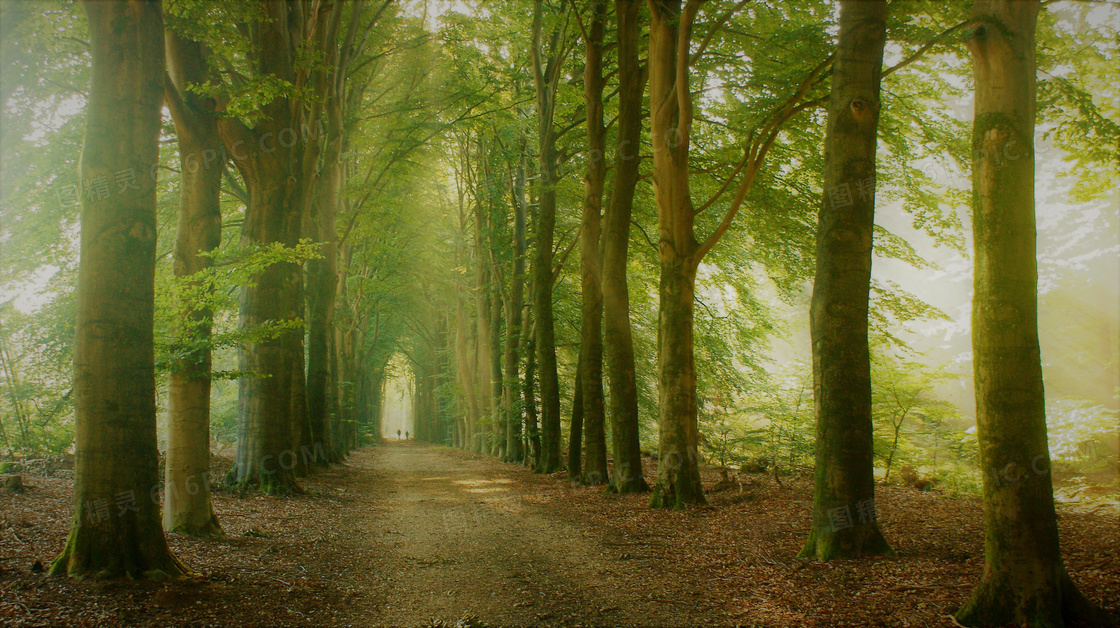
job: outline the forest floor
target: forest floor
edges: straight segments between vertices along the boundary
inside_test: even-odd
[[[742,489],[710,493],[711,507],[672,511],[647,509],[645,495],[618,496],[568,483],[562,475],[537,476],[521,467],[445,448],[398,442],[356,451],[346,463],[302,481],[308,494],[286,498],[215,493],[215,508],[228,537],[210,541],[169,534],[171,548],[202,577],[185,582],[78,581],[32,573],[36,561],[47,567],[65,543],[73,479],[66,476],[24,478],[33,488],[22,494],[0,496],[0,625],[25,626],[680,626],[725,625],[792,627],[867,626],[953,627],[949,614],[962,604],[979,579],[983,564],[980,503],[902,487],[877,487],[879,520],[897,556],[823,564],[794,558],[805,539],[810,517],[810,480],[789,478],[780,487],[765,475],[747,476]],[[1082,512],[1062,507],[1059,520],[1066,566],[1084,593],[1120,617],[1120,516],[1114,511]],[[704,471],[708,489],[719,478],[715,469]]]

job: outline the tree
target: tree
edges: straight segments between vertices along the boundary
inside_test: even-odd
[[[694,53],[692,46],[693,27],[702,2],[690,0],[682,8],[680,0],[648,0],[651,11],[648,64],[654,189],[659,229],[657,246],[660,270],[658,328],[658,372],[660,465],[650,504],[654,507],[674,507],[705,503],[698,466],[697,382],[694,349],[694,317],[696,278],[701,261],[729,229],[784,123],[801,111],[818,106],[820,99],[805,97],[818,85],[831,60],[826,60],[813,69],[789,97],[772,109],[749,134],[743,157],[719,190],[697,209],[690,195],[689,147],[694,119],[692,92],[689,85],[690,69],[734,10],[723,13],[711,26]],[[694,227],[698,214],[715,205],[738,177],[739,181],[734,197],[728,202],[722,219],[706,239],[699,241]]]
[[[165,36],[168,73],[165,95],[176,129],[180,161],[180,194],[177,233],[174,254],[175,277],[187,278],[213,266],[212,254],[220,244],[221,228],[220,194],[224,166],[213,98],[194,93],[188,87],[205,84],[209,77],[209,70],[202,44],[168,31]],[[182,356],[176,359],[168,379],[168,441],[165,464],[165,503],[163,511],[163,525],[166,530],[199,536],[221,535],[222,531],[213,510],[210,494],[210,405],[212,352],[210,344],[213,312],[207,299],[198,304],[187,301],[181,305],[180,341],[186,346]]]
[[[590,21],[584,32],[586,51],[584,67],[584,85],[587,132],[587,171],[584,182],[580,243],[582,302],[581,340],[578,365],[581,394],[585,461],[579,478],[586,484],[597,485],[609,482],[606,455],[604,394],[603,389],[603,336],[602,331],[603,303],[600,246],[601,218],[607,166],[605,158],[606,130],[603,119],[603,90],[606,82],[603,76],[603,50],[607,0],[592,0]]]
[[[885,457],[881,449],[876,456],[885,458],[883,482],[888,482],[901,441],[904,427],[911,418],[929,427],[933,437],[933,465],[936,472],[937,449],[940,430],[946,418],[953,415],[955,408],[949,403],[937,398],[933,394],[934,387],[950,379],[950,375],[940,369],[929,368],[918,360],[899,360],[885,350],[875,350],[872,357],[872,414],[876,424],[884,424],[887,431]]]
[[[891,552],[875,518],[870,352],[868,337],[868,308],[870,289],[877,129],[880,106],[880,84],[887,12],[886,2],[844,0],[840,3],[839,38],[830,100],[824,154],[824,192],[817,229],[816,273],[810,310],[815,398],[817,419],[812,528],[800,556],[814,556],[821,560]],[[837,514],[846,513],[843,524],[837,524]]]
[[[601,266],[603,309],[603,347],[606,377],[609,383],[613,462],[611,489],[621,493],[641,492],[649,489],[643,476],[639,435],[638,399],[627,277],[627,267],[630,227],[635,190],[640,174],[638,148],[641,139],[642,99],[645,82],[639,57],[640,0],[616,0],[616,30],[619,85],[618,94],[618,136],[615,153],[615,170],[610,198],[602,220],[602,254]]]
[[[1061,556],[1048,449],[1042,371],[1037,322],[1038,280],[1034,202],[1035,32],[1039,1],[977,0],[973,7],[973,24],[968,43],[974,72],[976,94],[973,123],[972,204],[974,251],[974,292],[972,308],[972,336],[979,451],[983,480],[985,539],[985,569],[980,584],[967,603],[956,614],[957,621],[968,626],[1001,626],[1011,623],[1042,627],[1062,627],[1068,622],[1083,621],[1096,625],[1113,625],[1112,621],[1082,596],[1067,573]]]
[[[80,169],[81,180],[92,189],[107,192],[83,195],[74,368],[74,391],[77,427],[73,520],[66,546],[51,567],[51,574],[108,577],[177,577],[190,573],[169,551],[160,523],[159,503],[150,496],[158,491],[153,323],[156,226],[156,180],[150,175],[158,161],[161,99],[164,85],[164,33],[160,2],[86,2],[82,4],[90,24],[92,72]]]
[[[343,155],[348,141],[346,120],[348,97],[355,91],[361,92],[362,87],[349,89],[346,81],[350,64],[362,50],[357,41],[365,0],[356,0],[352,5],[344,39],[339,46],[328,40],[327,53],[327,69],[318,71],[319,90],[324,94],[323,110],[327,122],[326,137],[315,138],[323,144],[321,172],[314,187],[315,195],[304,206],[304,233],[320,243],[320,258],[308,260],[306,276],[307,326],[307,422],[313,442],[313,451],[324,451],[320,465],[328,463],[335,450],[330,418],[337,393],[337,374],[332,367],[332,331],[338,279],[338,243],[337,218],[342,200],[344,177]],[[341,11],[331,14],[332,19],[341,19]],[[366,24],[366,33],[373,24]]]
[[[556,187],[560,177],[560,158],[557,149],[558,130],[554,124],[558,84],[563,74],[563,62],[567,55],[566,23],[555,28],[550,37],[546,54],[542,57],[544,5],[542,0],[535,0],[533,12],[531,62],[535,85],[539,151],[539,167],[541,186],[536,223],[536,257],[534,263],[533,301],[537,379],[540,391],[540,431],[541,451],[534,470],[543,473],[552,473],[562,468],[561,449],[560,395],[557,369],[553,307],[553,249],[556,220],[557,192]]]
[[[309,52],[325,56],[326,45],[335,45],[341,2],[314,5],[319,12],[313,16],[311,5],[262,0],[250,18],[248,50],[249,78],[232,71],[236,87],[250,86],[254,97],[255,125],[251,127],[235,115],[237,100],[225,99],[225,116],[219,120],[219,132],[245,183],[248,198],[241,245],[251,247],[278,243],[289,248],[299,244],[311,177],[317,172],[320,142],[300,141],[302,135],[321,134],[318,122],[327,81],[309,81],[315,68],[306,60]],[[270,493],[298,492],[294,471],[299,461],[296,445],[307,445],[308,422],[305,391],[303,325],[303,281],[301,265],[295,262],[281,262],[264,269],[251,284],[242,288],[241,327],[251,329],[270,322],[280,326],[277,333],[246,344],[240,355],[240,378],[238,452],[232,475],[237,484]]]
[[[524,458],[520,395],[519,369],[522,349],[521,340],[523,320],[525,276],[527,203],[525,194],[527,150],[526,139],[522,136],[518,163],[511,175],[511,197],[514,213],[513,245],[514,255],[507,308],[506,335],[506,345],[504,357],[504,374],[503,409],[505,414],[506,434],[505,460],[509,462],[522,462]]]

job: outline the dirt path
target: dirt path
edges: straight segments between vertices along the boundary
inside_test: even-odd
[[[463,458],[446,451],[417,445],[389,445],[351,462],[361,475],[369,476],[369,495],[375,496],[368,525],[373,543],[384,552],[379,567],[392,578],[383,589],[385,603],[370,608],[372,625],[423,625],[434,619],[450,622],[473,617],[488,625],[697,625],[714,621],[688,602],[687,585],[624,553],[625,559],[618,560],[620,543],[605,539],[593,528],[557,516],[527,493],[519,475],[528,473],[516,466]]]
[[[58,556],[69,529],[73,482],[69,472],[25,478],[31,487],[25,494],[0,494],[0,626],[226,626],[471,626],[763,626],[777,628],[952,627],[949,615],[966,600],[984,568],[980,502],[900,487],[877,486],[879,520],[898,555],[824,564],[796,558],[809,524],[811,480],[791,476],[779,487],[763,474],[745,477],[741,490],[715,491],[716,469],[703,468],[711,507],[675,511],[647,508],[648,495],[608,495],[597,487],[572,486],[561,475],[539,476],[521,467],[445,448],[398,442],[355,451],[346,463],[301,480],[307,494],[288,497],[215,493],[215,509],[227,536],[211,540],[168,534],[170,548],[201,578],[183,582],[98,581],[48,577],[36,570]],[[1063,509],[1059,520],[1065,562],[1082,592],[1120,617],[1120,515]],[[654,477],[653,465],[647,460],[646,477]]]

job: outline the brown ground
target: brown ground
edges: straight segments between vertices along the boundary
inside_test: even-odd
[[[572,487],[559,476],[535,476],[522,468],[441,448],[395,443],[354,453],[347,464],[304,481],[309,495],[287,498],[216,495],[216,509],[229,538],[209,541],[170,535],[171,546],[204,580],[184,583],[74,581],[31,573],[36,559],[46,567],[64,545],[72,481],[66,477],[26,477],[33,489],[22,495],[0,495],[0,624],[22,626],[370,626],[486,625],[493,626],[662,625],[827,626],[953,626],[947,616],[965,600],[982,567],[980,504],[903,488],[879,487],[878,504],[882,526],[898,552],[898,557],[821,564],[793,558],[804,540],[809,518],[810,487],[806,480],[787,480],[782,488],[762,476],[751,476],[743,490],[711,493],[712,508],[656,512],[645,507],[646,496],[611,496],[596,488]],[[1062,510],[1060,521],[1066,564],[1082,591],[1120,617],[1120,515]]]

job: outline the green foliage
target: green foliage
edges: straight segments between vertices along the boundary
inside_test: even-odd
[[[936,469],[939,455],[952,425],[961,425],[962,420],[955,406],[939,398],[937,389],[953,379],[954,375],[943,369],[927,366],[919,355],[901,356],[880,345],[872,351],[872,417],[875,428],[874,438],[876,458],[883,463],[885,481],[890,479],[892,470],[902,462],[926,464]]]
[[[743,422],[740,433],[754,447],[739,454],[741,458],[757,459],[760,455],[780,473],[802,473],[812,468],[814,456],[814,442],[815,424],[811,366],[806,362],[795,360],[786,364],[752,388],[743,400],[740,410]]]
[[[253,285],[257,276],[271,266],[279,263],[298,264],[320,257],[317,244],[305,239],[292,248],[279,243],[249,247],[230,247],[212,254],[215,265],[189,276],[175,276],[168,273],[162,274],[157,285],[156,314],[156,365],[158,371],[169,371],[182,360],[195,360],[204,348],[235,347],[242,343],[255,343],[278,337],[287,330],[302,328],[303,320],[269,321],[252,328],[234,328],[218,326],[215,333],[209,334],[210,325],[206,319],[192,319],[183,314],[188,311],[219,312],[236,307],[235,294],[238,287]],[[235,370],[212,371],[212,379],[234,379],[245,374]]]
[[[30,314],[21,313],[8,302],[0,305],[0,455],[10,456],[17,452],[25,456],[36,452],[61,453],[70,448],[73,437],[73,414],[72,391],[69,387],[69,361],[68,346],[57,343],[59,307],[46,308],[42,311]],[[62,315],[73,314],[72,310],[65,310]]]
[[[1113,448],[1120,433],[1120,412],[1085,400],[1059,399],[1049,399],[1047,403],[1047,432],[1051,461],[1057,470],[1069,471],[1073,470],[1086,475],[1114,470],[1116,461],[1116,453]]]

